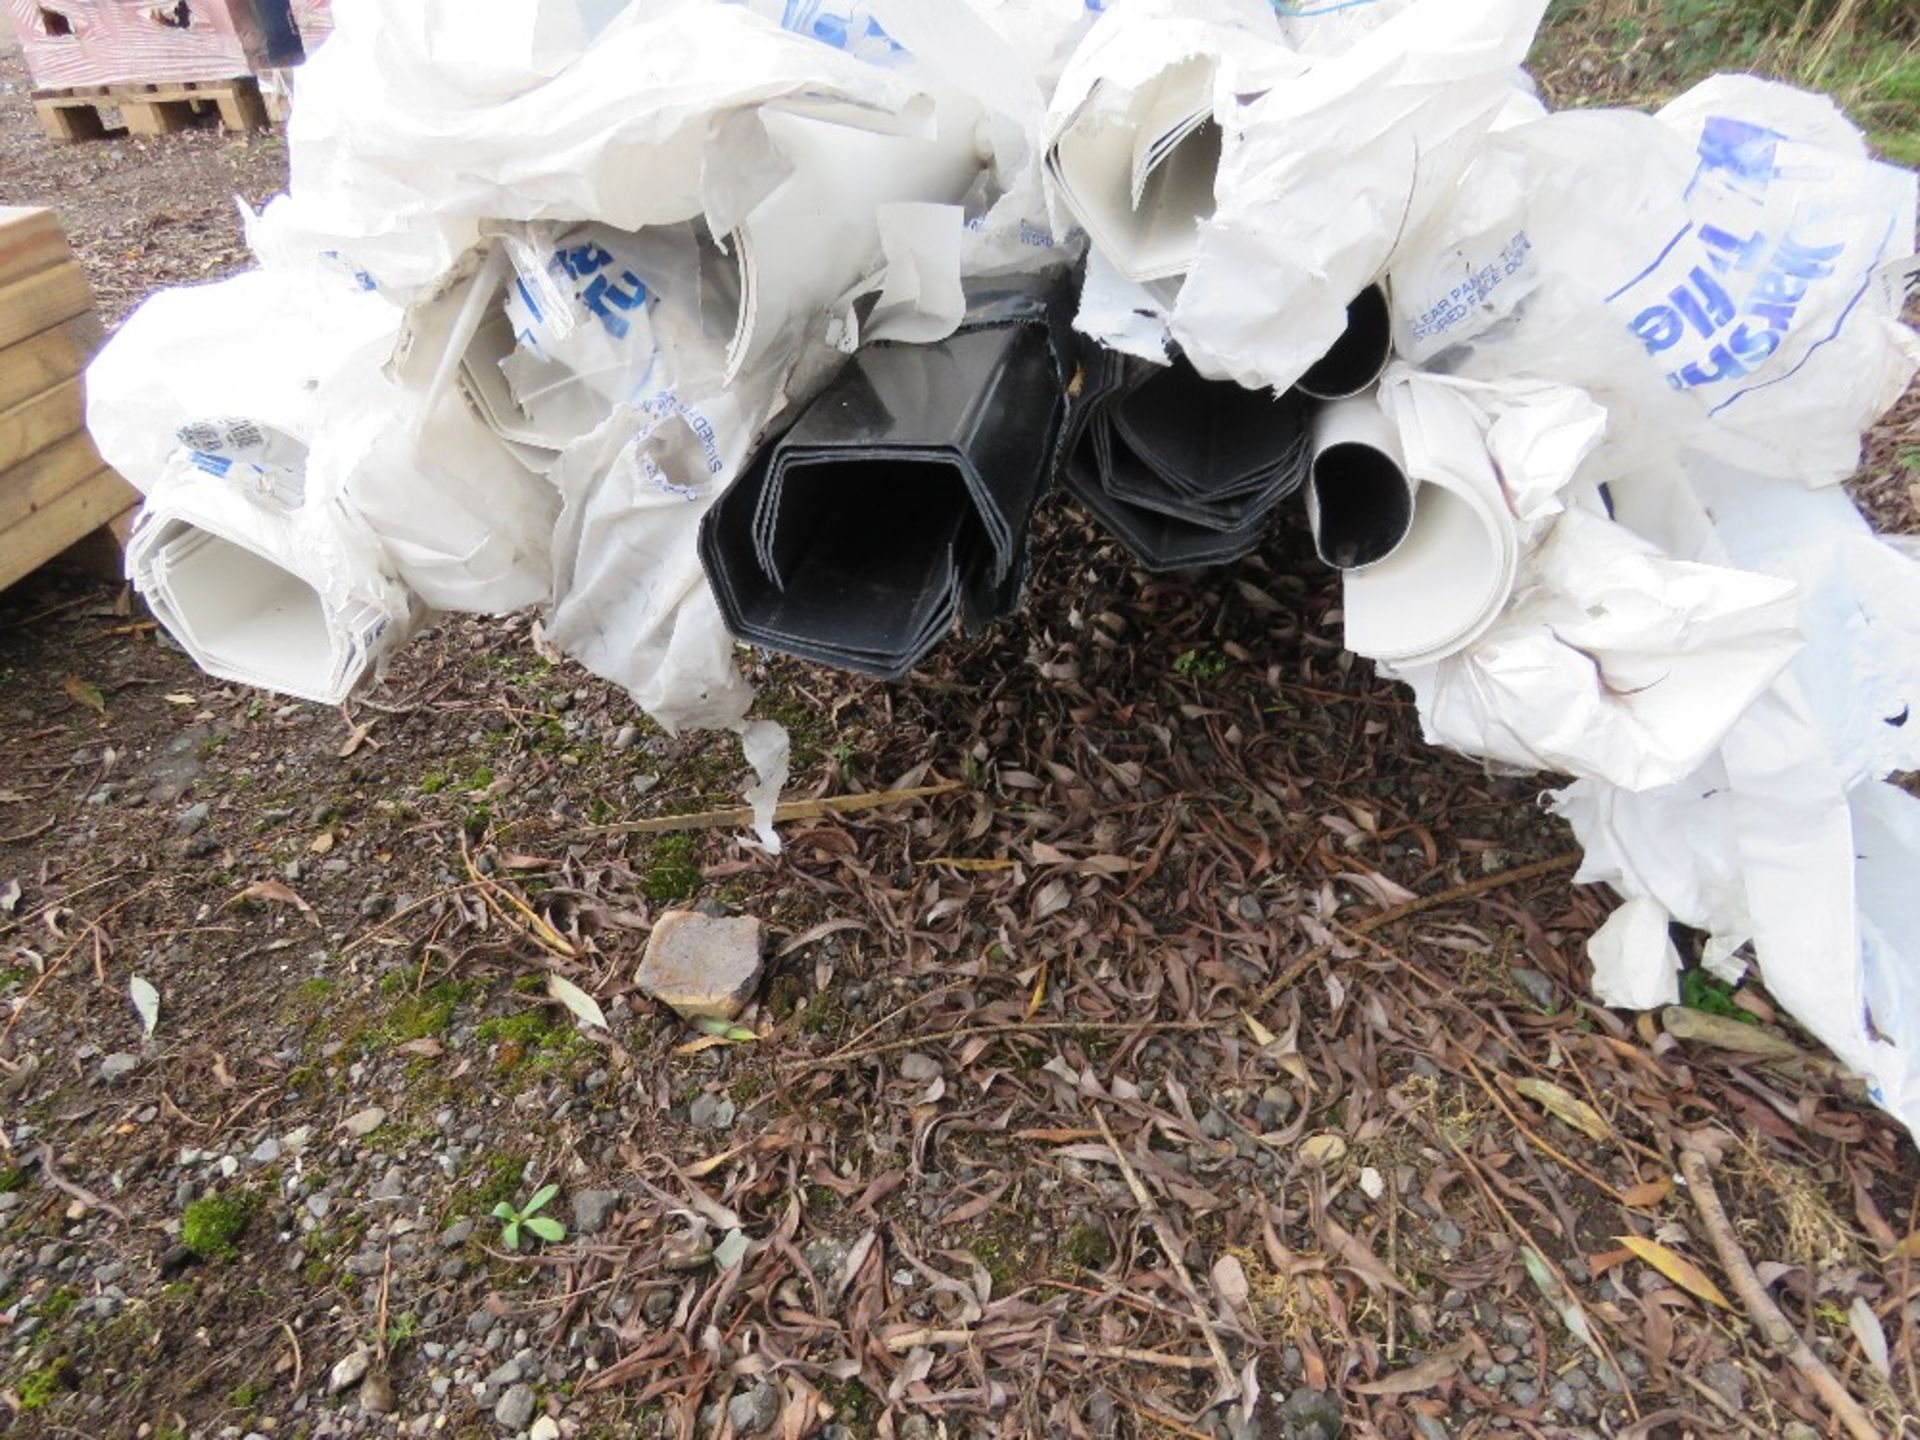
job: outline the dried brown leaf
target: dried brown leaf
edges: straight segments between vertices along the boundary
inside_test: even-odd
[[[1605,1141],[1612,1132],[1605,1119],[1595,1109],[1552,1082],[1529,1077],[1514,1081],[1514,1088],[1522,1095],[1534,1101],[1564,1123],[1598,1141]]]
[[[1711,1046],[1737,1053],[1772,1059],[1800,1058],[1806,1053],[1790,1042],[1758,1025],[1681,1006],[1670,1006],[1661,1012],[1661,1023],[1666,1032],[1678,1039]]]
[[[230,908],[247,902],[271,903],[291,905],[318,926],[319,921],[311,906],[286,884],[271,879],[251,883],[228,902]]]
[[[1461,1364],[1472,1352],[1474,1342],[1468,1337],[1414,1365],[1374,1381],[1353,1384],[1349,1388],[1360,1394],[1370,1396],[1404,1396],[1433,1388],[1452,1379],[1458,1374]]]
[[[1694,1263],[1670,1248],[1655,1241],[1638,1236],[1624,1235],[1616,1237],[1622,1245],[1682,1289],[1723,1309],[1731,1310],[1732,1306],[1714,1282]]]
[[[106,713],[106,704],[102,692],[95,686],[76,675],[69,674],[63,680],[62,689],[71,699],[104,717]]]

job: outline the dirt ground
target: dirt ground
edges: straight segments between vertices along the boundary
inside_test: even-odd
[[[792,824],[775,859],[724,827],[635,836],[621,822],[733,804],[747,775],[730,737],[664,735],[611,688],[544,655],[531,619],[445,622],[404,652],[383,685],[338,712],[210,682],[116,588],[48,571],[0,595],[0,1434],[27,1436],[627,1435],[1477,1437],[1838,1434],[1813,1391],[1755,1329],[1677,1165],[1699,1153],[1740,1246],[1797,1331],[1890,1433],[1913,1433],[1919,1411],[1915,1147],[1772,1008],[1763,989],[1692,984],[1685,1016],[1629,1016],[1591,1003],[1582,945],[1611,898],[1570,884],[1570,836],[1538,803],[1540,788],[1423,749],[1408,698],[1341,650],[1336,594],[1296,524],[1236,569],[1178,581],[1144,576],[1064,507],[1046,518],[1027,611],[893,687],[762,662],[759,710],[794,733],[794,799],[951,782],[952,791],[858,816]],[[17,58],[0,53],[0,202],[57,205],[111,318],[154,289],[243,263],[233,191],[257,203],[283,179],[280,141],[202,134],[56,148],[37,139]],[[768,923],[770,971],[742,1032],[704,1037],[636,994],[631,972],[656,916],[690,902]],[[1886,523],[1911,517],[1913,397],[1877,436],[1858,488]],[[564,1239],[512,1248],[494,1211],[550,1187]],[[591,994],[611,1028],[585,1032],[549,993],[555,975]],[[145,1036],[135,979],[159,999]]]

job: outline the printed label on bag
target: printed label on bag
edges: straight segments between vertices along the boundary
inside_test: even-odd
[[[1698,166],[1686,196],[1692,219],[1673,236],[1651,263],[1606,298],[1678,391],[1702,390],[1714,413],[1796,371],[1836,335],[1870,288],[1894,237],[1889,223],[1863,224],[1872,211],[1843,203],[1823,203],[1822,189],[1840,190],[1830,154],[1800,148],[1790,137],[1740,119],[1712,116],[1701,128]],[[1805,345],[1794,364],[1768,366],[1769,377],[1744,386],[1775,354]]]

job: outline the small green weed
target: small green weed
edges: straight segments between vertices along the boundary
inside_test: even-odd
[[[502,1241],[511,1252],[519,1250],[522,1229],[544,1242],[557,1243],[565,1238],[566,1230],[560,1221],[538,1213],[558,1194],[558,1184],[549,1184],[539,1189],[523,1207],[517,1207],[506,1201],[499,1202],[490,1213],[502,1223]]]
[[[44,1322],[55,1323],[66,1318],[80,1302],[80,1292],[70,1287],[61,1287],[50,1292],[36,1307],[36,1313]]]
[[[64,1366],[58,1364],[37,1369],[27,1375],[20,1383],[17,1394],[21,1410],[27,1412],[45,1408],[65,1386]]]
[[[1230,662],[1226,656],[1209,650],[1187,650],[1176,659],[1173,667],[1176,673],[1183,677],[1204,681],[1216,679],[1228,670]]]
[[[1697,967],[1683,971],[1681,977],[1681,998],[1684,1006],[1704,1013],[1731,1018],[1750,1024],[1758,1024],[1757,1017],[1739,1006],[1733,998],[1733,987],[1715,978],[1705,970]]]
[[[647,898],[657,904],[670,904],[688,899],[699,890],[703,877],[696,859],[696,841],[692,835],[664,835],[655,840],[649,852],[647,868],[642,880],[642,889]]]

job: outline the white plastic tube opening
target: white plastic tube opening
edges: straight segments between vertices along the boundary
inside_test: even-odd
[[[155,491],[128,543],[126,571],[161,623],[203,670],[219,678],[321,703],[342,702],[411,627],[412,603],[403,591],[376,573],[359,586],[346,579],[350,547],[335,543],[316,517],[270,510],[242,491],[209,477],[192,478],[174,473]]]

